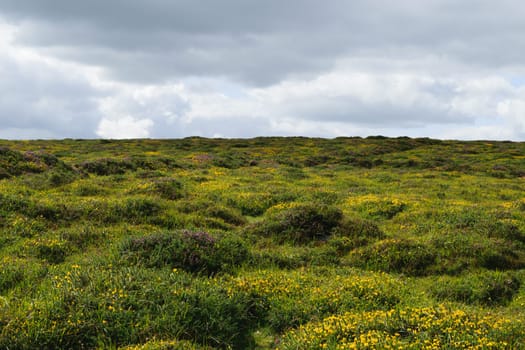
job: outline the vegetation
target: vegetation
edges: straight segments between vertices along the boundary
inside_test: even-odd
[[[251,349],[367,349],[372,348],[437,349],[441,348],[518,349],[525,345],[525,143],[476,141],[467,142],[385,137],[320,139],[302,138],[207,139],[195,137],[176,140],[124,140],[0,141],[0,349]]]

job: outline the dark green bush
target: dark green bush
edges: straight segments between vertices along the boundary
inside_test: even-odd
[[[18,264],[14,263],[4,264],[0,265],[0,294],[4,293],[15,286],[23,280],[25,276],[24,271],[24,267]]]
[[[298,246],[286,247],[285,249],[273,248],[252,253],[251,257],[249,262],[251,266],[258,268],[263,268],[296,269],[300,267],[319,266],[334,266],[339,264],[340,260],[337,248],[332,245],[325,244],[316,247],[308,246],[296,247]]]
[[[520,242],[525,243],[525,234],[521,232],[519,228],[515,225],[511,223],[502,221],[492,221],[487,224],[488,237],[502,238],[509,241],[516,241]]]
[[[337,208],[325,205],[305,204],[300,204],[284,210],[269,214],[263,221],[255,223],[245,230],[247,233],[257,235],[274,238],[279,242],[287,242],[301,244],[308,243],[314,241],[325,240],[331,235],[333,230],[341,223],[343,216],[341,211]]]
[[[441,234],[431,239],[430,244],[437,253],[438,257],[437,263],[433,268],[433,272],[437,273],[456,274],[468,269],[475,268],[485,268],[495,270],[500,270],[519,269],[525,267],[525,253],[520,246],[520,242],[512,242],[499,238],[490,238],[478,233],[455,232],[451,232],[447,234]]]
[[[112,175],[123,174],[131,170],[136,170],[137,166],[131,160],[127,159],[120,159],[104,158],[94,160],[86,161],[78,165],[78,168],[86,172],[101,176],[108,175]]]
[[[41,243],[36,246],[36,253],[37,257],[43,259],[52,264],[58,264],[64,262],[65,258],[69,255],[70,251],[66,245],[60,242],[50,241],[52,242]]]
[[[154,182],[154,191],[162,198],[170,200],[176,200],[185,197],[186,193],[185,192],[182,184],[180,181],[173,179],[162,179]]]
[[[84,249],[90,246],[94,245],[98,245],[102,242],[107,238],[107,234],[104,230],[89,226],[77,229],[71,228],[62,232],[60,236],[64,240],[70,243],[71,246],[80,249]]]
[[[210,275],[222,271],[228,271],[244,262],[248,258],[249,253],[244,242],[235,236],[228,236],[216,237],[204,232],[180,231],[181,232],[161,233],[127,240],[120,249],[121,255],[127,260],[134,263],[140,263],[150,267],[157,267],[170,266],[183,269],[190,272],[203,273]]]
[[[97,185],[88,183],[84,183],[86,184],[80,184],[78,187],[74,188],[73,193],[78,196],[84,197],[102,195],[107,193],[107,190]]]
[[[0,147],[0,170],[1,168],[0,178],[7,178],[20,175],[26,173],[41,173],[57,165],[66,165],[60,161],[54,155],[43,152],[22,152],[10,149],[6,147]]]
[[[131,220],[133,222],[147,222],[152,217],[160,213],[161,211],[161,206],[157,201],[146,198],[130,198],[116,205],[112,208],[108,218],[111,221]]]
[[[211,217],[216,218],[222,219],[225,223],[230,224],[236,226],[240,226],[246,224],[247,222],[246,220],[239,211],[223,206],[218,205],[214,205],[209,207],[204,211],[204,215]]]
[[[253,298],[240,292],[229,296],[226,290],[207,285],[203,285],[193,290],[181,293],[179,302],[185,306],[185,310],[179,322],[184,330],[182,338],[193,340],[199,343],[223,349],[245,349],[254,348],[254,342],[251,334],[257,323],[257,314]]]
[[[339,227],[335,228],[333,236],[329,239],[329,244],[335,247],[339,254],[343,254],[353,249],[370,243],[377,240],[384,239],[386,236],[379,228],[376,224],[368,220],[355,218],[353,219],[347,219],[343,220]]]
[[[438,299],[456,301],[471,304],[481,304],[490,306],[497,305],[504,305],[510,302],[519,291],[521,284],[520,280],[512,274],[499,272],[488,271],[486,272],[457,277],[444,276],[437,278],[430,288],[430,292]]]
[[[428,245],[414,241],[405,239],[388,239],[376,243],[372,245],[356,249],[350,253],[345,262],[353,266],[373,270],[402,273],[412,276],[426,275],[430,272],[430,268],[435,264],[437,256],[436,252]]]

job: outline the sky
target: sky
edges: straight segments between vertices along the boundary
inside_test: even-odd
[[[518,0],[382,0],[263,0],[0,0],[0,139],[125,138],[177,138],[191,136],[242,138],[260,136],[304,136],[323,137],[385,135],[469,140],[480,139],[525,141],[525,2]]]

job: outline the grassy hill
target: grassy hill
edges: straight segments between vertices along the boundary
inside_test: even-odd
[[[208,139],[195,137],[176,140],[125,140],[0,141],[0,349],[321,349],[385,348],[424,349],[450,348],[519,349],[525,341],[525,143],[483,141],[467,142],[385,137],[320,139],[300,138]]]

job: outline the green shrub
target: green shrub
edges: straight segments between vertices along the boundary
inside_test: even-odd
[[[40,242],[36,244],[36,256],[41,259],[45,260],[52,264],[59,264],[64,262],[65,258],[70,254],[70,250],[65,243],[66,242],[55,240],[46,241]]]
[[[525,267],[525,253],[520,247],[520,242],[512,242],[499,238],[489,238],[478,233],[457,232],[443,233],[432,238],[429,243],[437,253],[438,257],[437,264],[431,269],[436,273],[457,274],[467,269],[485,268],[495,270],[500,270],[519,269]]]
[[[431,268],[436,262],[437,255],[431,246],[411,240],[401,239],[387,239],[365,247],[359,248],[351,252],[347,257],[345,262],[353,266],[374,270],[402,273],[412,276],[417,276],[429,274]]]
[[[18,284],[24,279],[25,275],[24,270],[26,269],[18,263],[11,263],[7,264],[0,264],[0,294],[4,293]]]
[[[182,184],[180,181],[173,179],[162,179],[154,182],[154,192],[158,194],[162,198],[170,200],[176,200],[185,197],[185,192]]]
[[[211,348],[204,346],[200,346],[191,342],[183,340],[151,340],[145,343],[137,345],[132,345],[121,348],[123,350],[211,350]]]
[[[253,216],[259,216],[263,214],[271,207],[279,203],[285,203],[293,201],[298,196],[290,191],[284,191],[280,189],[273,189],[265,189],[261,192],[257,192],[249,191],[230,194],[225,194],[221,193],[221,196],[224,195],[226,200],[226,204],[229,206],[240,210],[242,215]]]
[[[104,230],[95,228],[95,227],[88,226],[81,228],[70,228],[64,231],[60,234],[61,239],[67,241],[71,246],[81,250],[93,245],[101,245],[101,243],[105,241],[108,235]]]
[[[124,242],[120,250],[123,257],[127,260],[134,263],[142,263],[150,267],[162,267],[167,265],[192,272],[212,274],[222,271],[228,271],[244,262],[248,257],[249,253],[243,241],[234,236],[215,237],[205,232],[179,231],[181,232],[162,233],[130,239]]]
[[[122,202],[114,204],[108,211],[106,220],[110,222],[116,222],[126,220],[135,223],[142,223],[147,222],[160,213],[162,208],[158,202],[152,199],[146,198],[129,198]]]
[[[264,250],[258,250],[252,254],[249,262],[251,266],[258,268],[262,267],[267,268],[296,269],[300,267],[321,266],[337,266],[340,261],[340,255],[337,250],[337,248],[330,244],[322,244],[318,246],[286,246],[270,247]]]
[[[121,159],[116,159],[104,158],[106,159],[101,159],[86,161],[78,165],[79,168],[85,172],[95,174],[101,176],[106,175],[110,175],[123,174],[130,170],[135,170],[136,166],[128,159],[120,160]]]
[[[270,213],[264,220],[253,224],[246,229],[246,233],[267,237],[271,237],[280,242],[286,242],[302,244],[314,241],[325,240],[331,235],[333,230],[341,223],[343,216],[341,211],[334,207],[324,205],[306,204],[299,204],[283,210]]]
[[[225,223],[230,224],[236,226],[241,226],[247,223],[246,219],[243,217],[239,211],[223,206],[217,205],[208,207],[203,213],[207,216],[222,219]]]
[[[22,152],[10,149],[6,147],[0,147],[0,167],[1,171],[0,178],[8,178],[26,173],[40,173],[58,165],[65,166],[63,162],[59,161],[54,155],[43,152]]]
[[[343,254],[355,248],[366,245],[377,240],[384,239],[386,236],[379,228],[376,224],[368,220],[354,218],[356,219],[347,219],[343,220],[339,227],[334,230],[334,235],[330,238],[329,243],[335,247],[339,254]]]
[[[500,220],[496,221],[492,221],[487,224],[488,237],[501,238],[513,242],[517,241],[525,244],[525,234],[521,232],[519,228],[515,225],[511,223]]]
[[[430,288],[430,292],[438,299],[456,301],[471,304],[479,304],[491,306],[494,305],[504,305],[510,302],[519,291],[521,284],[520,280],[512,274],[499,272],[488,271],[459,277],[442,276],[437,278]]]
[[[94,184],[88,183],[83,183],[73,188],[73,193],[78,196],[85,197],[93,196],[102,195],[107,193],[107,190],[100,186]]]

